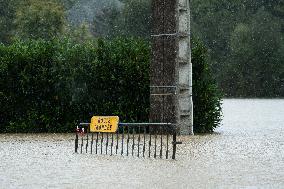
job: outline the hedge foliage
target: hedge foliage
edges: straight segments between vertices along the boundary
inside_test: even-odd
[[[217,87],[216,82],[213,78],[213,76],[208,63],[208,56],[206,48],[197,40],[193,40],[192,47],[193,45],[192,52],[193,76],[193,87],[194,121],[194,133],[204,133],[213,132],[216,127],[220,124],[222,117],[222,109],[221,104],[222,94]]]
[[[1,103],[1,113],[0,132],[68,132],[73,131],[75,123],[82,121],[89,121],[92,115],[119,115],[122,121],[128,121],[147,122],[149,109],[149,75],[150,47],[149,43],[139,39],[116,38],[111,40],[99,39],[93,42],[77,44],[67,39],[61,40],[46,41],[42,40],[18,41],[8,46],[0,45],[0,65],[1,89],[0,93]],[[220,123],[220,97],[215,94],[217,89],[212,81],[207,79],[206,65],[203,58],[204,52],[198,45],[193,52],[194,72],[195,104],[194,108],[196,131],[201,132],[211,132]]]

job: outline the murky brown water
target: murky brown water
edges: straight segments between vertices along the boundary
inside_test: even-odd
[[[115,156],[111,157],[107,155],[101,156],[86,154],[73,154],[73,135],[65,134],[10,134],[0,135],[0,188],[118,188],[284,188],[284,100],[229,100],[224,100],[224,118],[223,125],[217,130],[218,134],[188,137],[179,137],[184,143],[178,147],[177,161],[169,160],[160,160]]]

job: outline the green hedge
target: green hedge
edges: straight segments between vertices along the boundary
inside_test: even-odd
[[[193,87],[194,121],[194,133],[204,133],[213,132],[215,128],[219,126],[222,118],[222,111],[221,104],[222,94],[217,87],[216,82],[213,78],[211,70],[209,68],[207,53],[206,49],[198,40],[193,40],[192,47],[193,45],[192,52],[193,76]]]
[[[149,43],[139,39],[125,38],[117,38],[110,40],[100,39],[89,43],[77,44],[67,39],[48,41],[39,40],[35,41],[18,41],[8,46],[0,45],[1,99],[1,115],[0,132],[68,132],[73,131],[75,123],[82,121],[89,121],[92,115],[119,115],[122,121],[132,121],[143,122],[148,121],[149,101],[149,75],[150,47]],[[194,108],[196,131],[201,132],[211,132],[220,123],[219,112],[220,98],[214,94],[216,90],[214,83],[209,81],[203,82],[204,78],[199,78],[194,82],[195,94],[194,98],[196,102]],[[200,63],[193,67],[199,72],[194,72],[195,77],[202,77],[207,74],[204,68],[199,69],[195,66],[203,66],[207,63],[202,59]],[[200,61],[203,51],[193,50],[193,57],[200,56],[193,59],[194,63]],[[202,49],[199,44],[195,49]]]

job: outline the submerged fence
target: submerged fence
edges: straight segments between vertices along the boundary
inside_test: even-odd
[[[80,123],[77,127],[76,135],[75,140],[75,153],[106,154],[112,155],[133,156],[146,158],[147,157],[171,159],[176,159],[177,144],[181,144],[182,143],[177,141],[177,134],[170,123],[119,123],[117,131],[114,133],[94,132],[90,132],[90,123]]]

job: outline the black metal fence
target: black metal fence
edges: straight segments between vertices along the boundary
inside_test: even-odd
[[[176,159],[177,144],[181,144],[181,142],[177,142],[177,135],[175,131],[170,123],[120,123],[116,133],[112,133],[94,132],[90,133],[89,123],[80,123],[77,127],[75,142],[75,152],[78,153],[103,154],[116,155],[130,156],[134,156],[146,158],[163,158],[167,159],[171,158]]]

